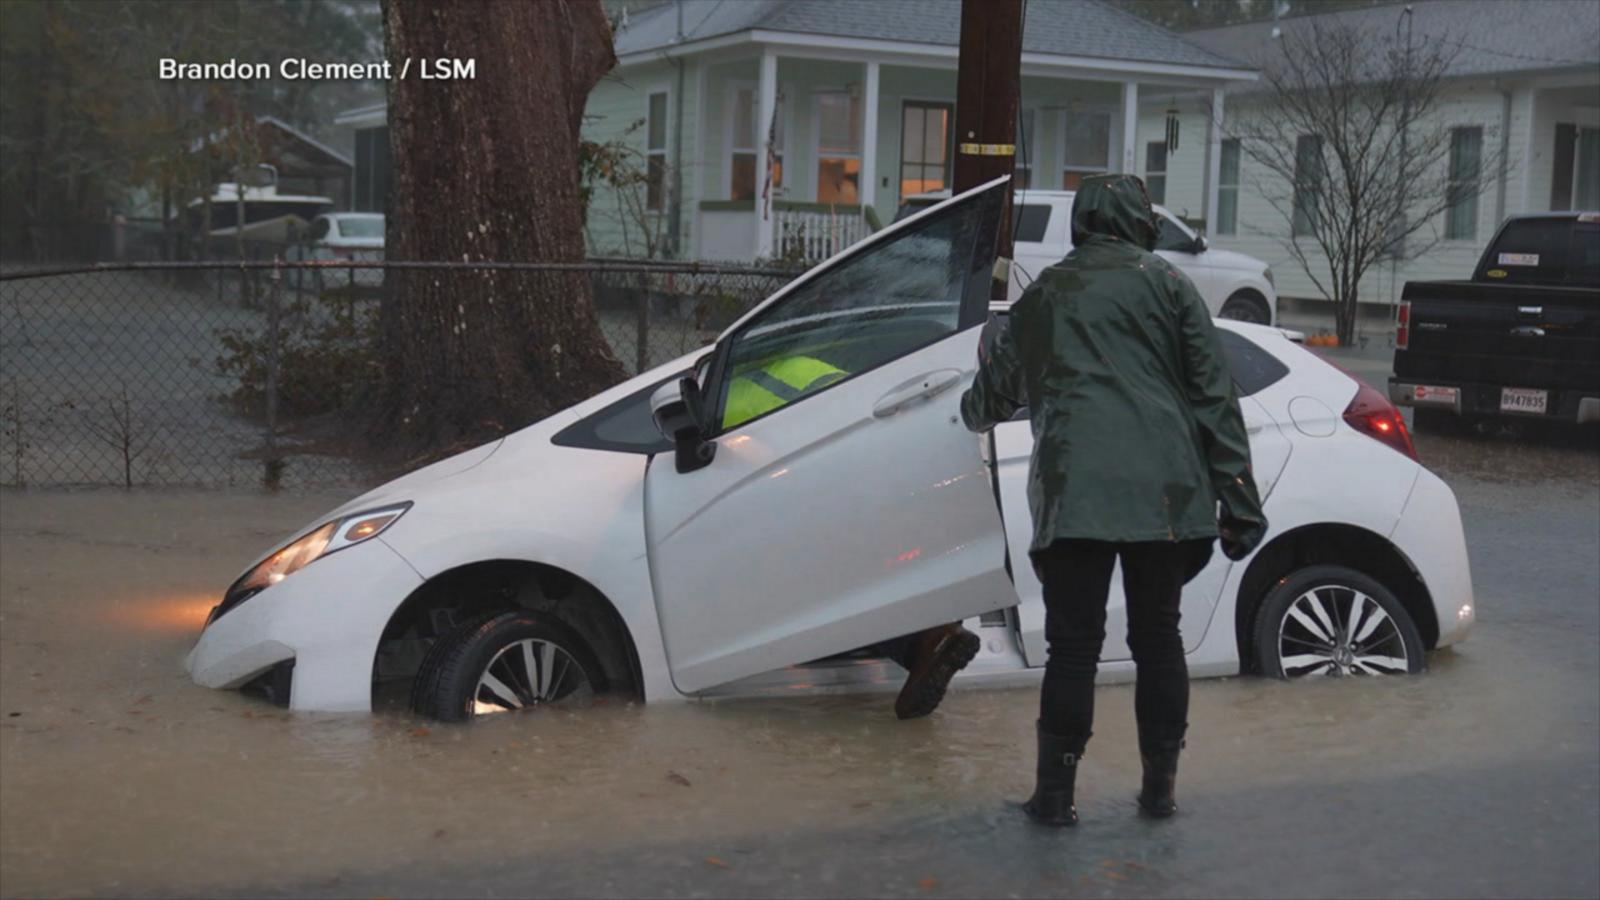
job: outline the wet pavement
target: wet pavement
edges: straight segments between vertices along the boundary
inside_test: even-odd
[[[458,728],[398,716],[291,715],[259,701],[190,684],[180,665],[208,606],[241,565],[268,544],[343,499],[335,496],[102,491],[0,493],[0,892],[5,895],[558,896],[1592,896],[1600,888],[1600,456],[1589,438],[1528,441],[1418,436],[1419,452],[1455,488],[1465,516],[1480,623],[1465,645],[1432,655],[1426,676],[1291,684],[1237,678],[1196,681],[1176,819],[1150,824],[1132,812],[1137,779],[1130,684],[1100,689],[1096,730],[1080,775],[1080,828],[1058,833],[1029,828],[1014,805],[1030,791],[1036,689],[956,690],[932,718],[896,722],[886,695],[746,700],[531,713]]]

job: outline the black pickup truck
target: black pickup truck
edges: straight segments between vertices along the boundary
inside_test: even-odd
[[[1443,426],[1456,417],[1467,420],[1521,416],[1583,423],[1600,422],[1600,213],[1568,212],[1518,216],[1507,219],[1486,249],[1470,281],[1407,282],[1403,290],[1389,393],[1393,403],[1415,407],[1418,427]]]

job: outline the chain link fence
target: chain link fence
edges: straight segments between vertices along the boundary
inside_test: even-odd
[[[41,270],[0,269],[0,485],[238,485],[301,486],[360,483],[373,475],[337,426],[353,399],[346,388],[377,365],[377,312],[384,302],[405,302],[385,289],[395,269],[529,269],[583,271],[590,276],[602,336],[630,376],[712,342],[720,329],[796,275],[791,271],[733,266],[597,260],[574,264],[375,262],[370,261],[133,263]]]

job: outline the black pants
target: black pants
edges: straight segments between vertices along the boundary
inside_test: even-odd
[[[1105,634],[1106,609],[1114,563],[1121,557],[1128,624],[1128,642],[1137,667],[1135,706],[1141,741],[1181,740],[1186,729],[1189,692],[1183,645],[1179,629],[1181,592],[1191,560],[1209,547],[1209,542],[1166,542],[1112,543],[1088,540],[1059,540],[1033,558],[1044,587],[1048,657],[1041,695],[1040,723],[1044,731],[1061,736],[1090,735],[1093,722],[1094,680]]]

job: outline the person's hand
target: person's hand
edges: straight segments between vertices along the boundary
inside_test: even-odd
[[[1249,555],[1260,542],[1264,534],[1264,527],[1259,523],[1253,521],[1228,517],[1224,517],[1219,523],[1220,544],[1224,554],[1231,560],[1238,561]]]

